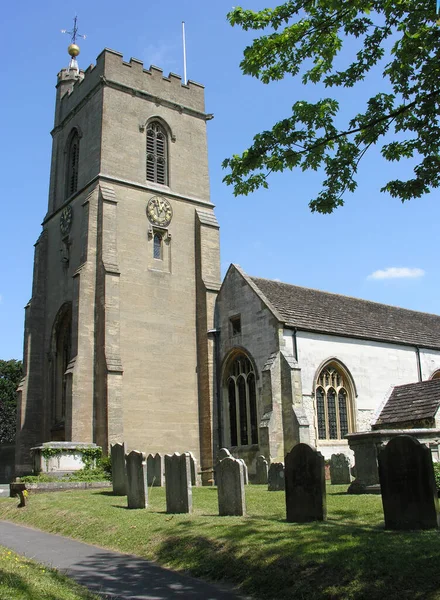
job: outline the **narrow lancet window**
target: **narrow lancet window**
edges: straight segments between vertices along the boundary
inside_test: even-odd
[[[156,233],[154,236],[153,245],[153,258],[161,260],[162,258],[162,237],[161,235]]]
[[[153,121],[147,126],[146,139],[146,177],[148,181],[166,185],[168,184],[168,174],[167,159],[168,149],[167,136],[165,130],[159,122]]]
[[[79,154],[79,138],[78,133],[75,129],[71,135],[67,150],[67,165],[66,188],[66,197],[70,196],[77,191],[78,185],[78,176]]]

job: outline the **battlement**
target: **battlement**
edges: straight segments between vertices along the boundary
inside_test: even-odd
[[[143,62],[135,58],[131,58],[129,62],[125,62],[121,53],[105,48],[97,58],[96,65],[90,65],[85,71],[81,71],[67,93],[60,98],[60,112],[59,116],[61,120],[101,83],[107,84],[140,97],[144,96],[158,102],[164,101],[199,112],[204,112],[204,86],[191,80],[184,85],[180,76],[170,72],[168,76],[163,76],[163,70],[153,65],[148,69],[144,68]],[[58,75],[58,85],[73,79],[68,69],[62,69]]]

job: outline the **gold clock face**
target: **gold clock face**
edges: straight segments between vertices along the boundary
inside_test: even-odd
[[[148,218],[152,224],[157,225],[164,227],[168,226],[171,221],[173,214],[171,206],[168,200],[164,198],[158,196],[154,196],[148,201],[147,208],[147,214]]]
[[[73,212],[71,207],[70,205],[65,207],[61,213],[60,220],[60,229],[62,234],[65,235],[69,233],[71,226],[72,222]]]

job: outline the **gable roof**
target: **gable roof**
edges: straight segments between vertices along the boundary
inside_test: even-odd
[[[243,274],[253,285],[255,290],[274,313],[279,315],[281,320],[286,326],[301,330],[341,336],[396,343],[440,350],[440,316],[386,305],[364,300],[292,285],[262,278],[249,277]]]
[[[375,430],[384,425],[399,424],[434,418],[437,411],[440,405],[440,379],[425,381],[398,386],[395,386],[389,398],[374,425]]]

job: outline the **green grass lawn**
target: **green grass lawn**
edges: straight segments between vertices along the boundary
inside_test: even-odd
[[[160,488],[151,489],[148,510],[127,510],[125,497],[114,497],[110,491],[95,490],[49,493],[29,496],[27,507],[17,510],[17,499],[0,498],[0,518],[31,525],[50,532],[62,534],[105,547],[141,556],[209,580],[222,580],[236,585],[244,592],[262,599],[286,599],[305,600],[330,599],[381,600],[385,599],[440,600],[440,537],[437,531],[401,533],[384,530],[381,496],[351,496],[345,494],[346,486],[328,486],[328,521],[301,525],[285,522],[284,492],[267,492],[267,486],[246,486],[247,517],[218,517],[216,488],[193,488],[193,515],[169,515],[165,513],[165,490]]]
[[[24,558],[7,549],[0,546],[0,600],[99,600],[98,596],[90,593],[86,589],[54,570]]]

